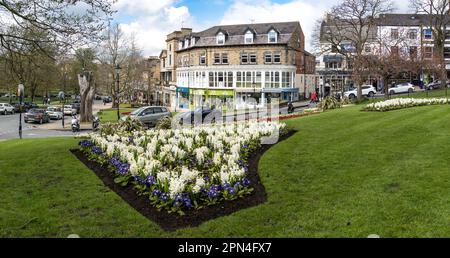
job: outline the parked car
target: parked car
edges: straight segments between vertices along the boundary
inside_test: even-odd
[[[222,117],[222,112],[218,110],[209,108],[207,107],[199,107],[192,111],[189,111],[181,115],[182,120],[179,122],[182,124],[186,122],[186,121],[190,121],[191,124],[200,123],[198,122],[204,123],[206,118],[209,116],[211,118],[209,122],[214,123],[216,122],[216,118],[218,117]],[[196,117],[200,118],[200,115],[202,120],[200,121],[195,121]]]
[[[376,94],[377,90],[371,85],[363,85],[362,88],[362,95],[365,96],[372,97]],[[344,96],[349,98],[352,99],[356,98],[357,96],[357,90],[355,87],[355,89],[345,92],[344,91]]]
[[[394,95],[392,94],[407,93],[413,93],[415,89],[414,85],[413,85],[410,83],[401,83],[403,84],[399,84],[393,87],[389,88],[389,94]]]
[[[429,90],[439,89],[442,88],[442,85],[440,80],[437,80],[432,82],[427,85],[426,84],[426,89]],[[447,81],[447,87],[450,87],[450,81]]]
[[[0,103],[0,114],[6,115],[7,114],[14,114],[15,112],[15,110],[13,106],[7,103]]]
[[[104,104],[105,103],[111,103],[112,101],[112,97],[108,96],[107,97],[103,97]]]
[[[41,124],[50,122],[50,118],[46,111],[43,109],[31,109],[26,113],[25,114],[24,119],[25,123],[33,122],[37,122]]]
[[[74,109],[72,105],[65,105],[63,109],[63,114],[65,115],[69,115],[71,116],[76,114],[77,113],[76,109]]]
[[[31,102],[24,102],[25,111],[27,111],[31,109],[37,109],[40,107],[36,104]]]
[[[47,110],[47,114],[49,115],[50,119],[55,120],[59,120],[63,119],[63,113],[60,108],[52,107],[48,107]]]
[[[72,109],[76,110],[76,114],[79,114],[80,113],[81,105],[80,103],[74,102],[72,105]]]
[[[94,99],[97,100],[102,100],[102,96],[98,95],[95,95]]]
[[[17,97],[16,94],[11,94],[7,93],[2,97],[7,98],[11,98],[9,97],[13,98],[16,98]]]
[[[155,127],[159,120],[160,120],[164,118],[169,118],[172,116],[168,109],[165,107],[155,106],[151,106],[153,107],[143,107],[136,110],[129,115],[132,119],[136,119],[138,120],[149,127]],[[121,119],[126,120],[127,116],[126,116]]]

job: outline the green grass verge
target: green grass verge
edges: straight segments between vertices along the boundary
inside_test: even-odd
[[[73,233],[86,237],[366,237],[371,234],[377,234],[383,237],[448,237],[450,222],[450,160],[448,156],[450,152],[450,105],[412,108],[384,113],[360,112],[361,106],[350,107],[313,116],[287,121],[289,127],[299,131],[296,135],[272,148],[265,154],[260,163],[260,176],[268,194],[268,202],[260,206],[242,210],[231,215],[207,222],[196,228],[184,229],[173,232],[165,232],[131,208],[112,192],[90,171],[81,164],[68,150],[77,146],[77,139],[66,139],[15,140],[0,143],[0,233],[0,237],[65,237]]]
[[[99,112],[98,115],[102,123],[112,122],[116,122],[118,121],[117,116],[117,109],[107,109]],[[128,108],[120,108],[119,111],[122,118],[124,112],[125,113],[126,113],[134,111],[136,109]]]

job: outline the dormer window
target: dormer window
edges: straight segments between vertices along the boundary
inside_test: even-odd
[[[195,38],[192,38],[191,41],[191,46],[194,46],[195,44]]]
[[[186,39],[185,42],[185,48],[188,48],[189,46],[189,39]]]
[[[225,41],[225,34],[223,32],[219,32],[217,35],[217,44],[220,45],[224,45]]]
[[[277,43],[277,39],[278,35],[276,31],[275,30],[271,30],[270,32],[269,30],[268,37],[268,42],[271,43]]]
[[[245,35],[245,44],[252,44],[254,41],[254,35],[251,31],[247,31]]]

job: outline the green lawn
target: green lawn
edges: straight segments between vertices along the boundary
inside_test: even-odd
[[[110,122],[116,122],[118,121],[117,116],[117,109],[105,109],[107,110],[102,110],[99,114],[100,121],[103,123]],[[118,110],[122,117],[124,112],[125,113],[126,113],[134,111],[136,109],[128,108],[122,108],[122,107]]]
[[[65,237],[73,233],[86,237],[366,237],[371,234],[377,234],[383,237],[450,237],[450,149],[450,106],[428,106],[382,113],[372,112],[361,112],[361,105],[316,115],[288,121],[288,126],[299,131],[296,135],[274,147],[265,154],[260,164],[260,174],[268,195],[268,202],[260,206],[242,210],[231,215],[207,222],[196,228],[167,232],[132,209],[116,195],[105,187],[99,179],[72,156],[68,149],[76,147],[77,139],[49,139],[0,142],[0,232],[0,237]]]

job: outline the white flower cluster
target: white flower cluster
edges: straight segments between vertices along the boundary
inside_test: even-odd
[[[382,111],[382,112],[396,109],[400,109],[418,106],[448,104],[449,100],[445,98],[433,98],[425,99],[403,98],[396,98],[380,102],[374,103],[367,105],[365,109],[369,111]]]
[[[246,174],[243,162],[242,151],[250,145],[258,145],[262,137],[268,136],[284,128],[286,124],[271,122],[252,122],[254,123],[231,124],[219,126],[206,126],[173,130],[152,130],[144,132],[137,132],[125,135],[116,135],[103,137],[94,133],[90,136],[94,144],[100,147],[109,158],[116,157],[130,165],[129,172],[134,176],[145,178],[152,175],[158,187],[173,198],[179,194],[189,192],[196,194],[203,188],[213,184],[233,184],[245,178]]]

